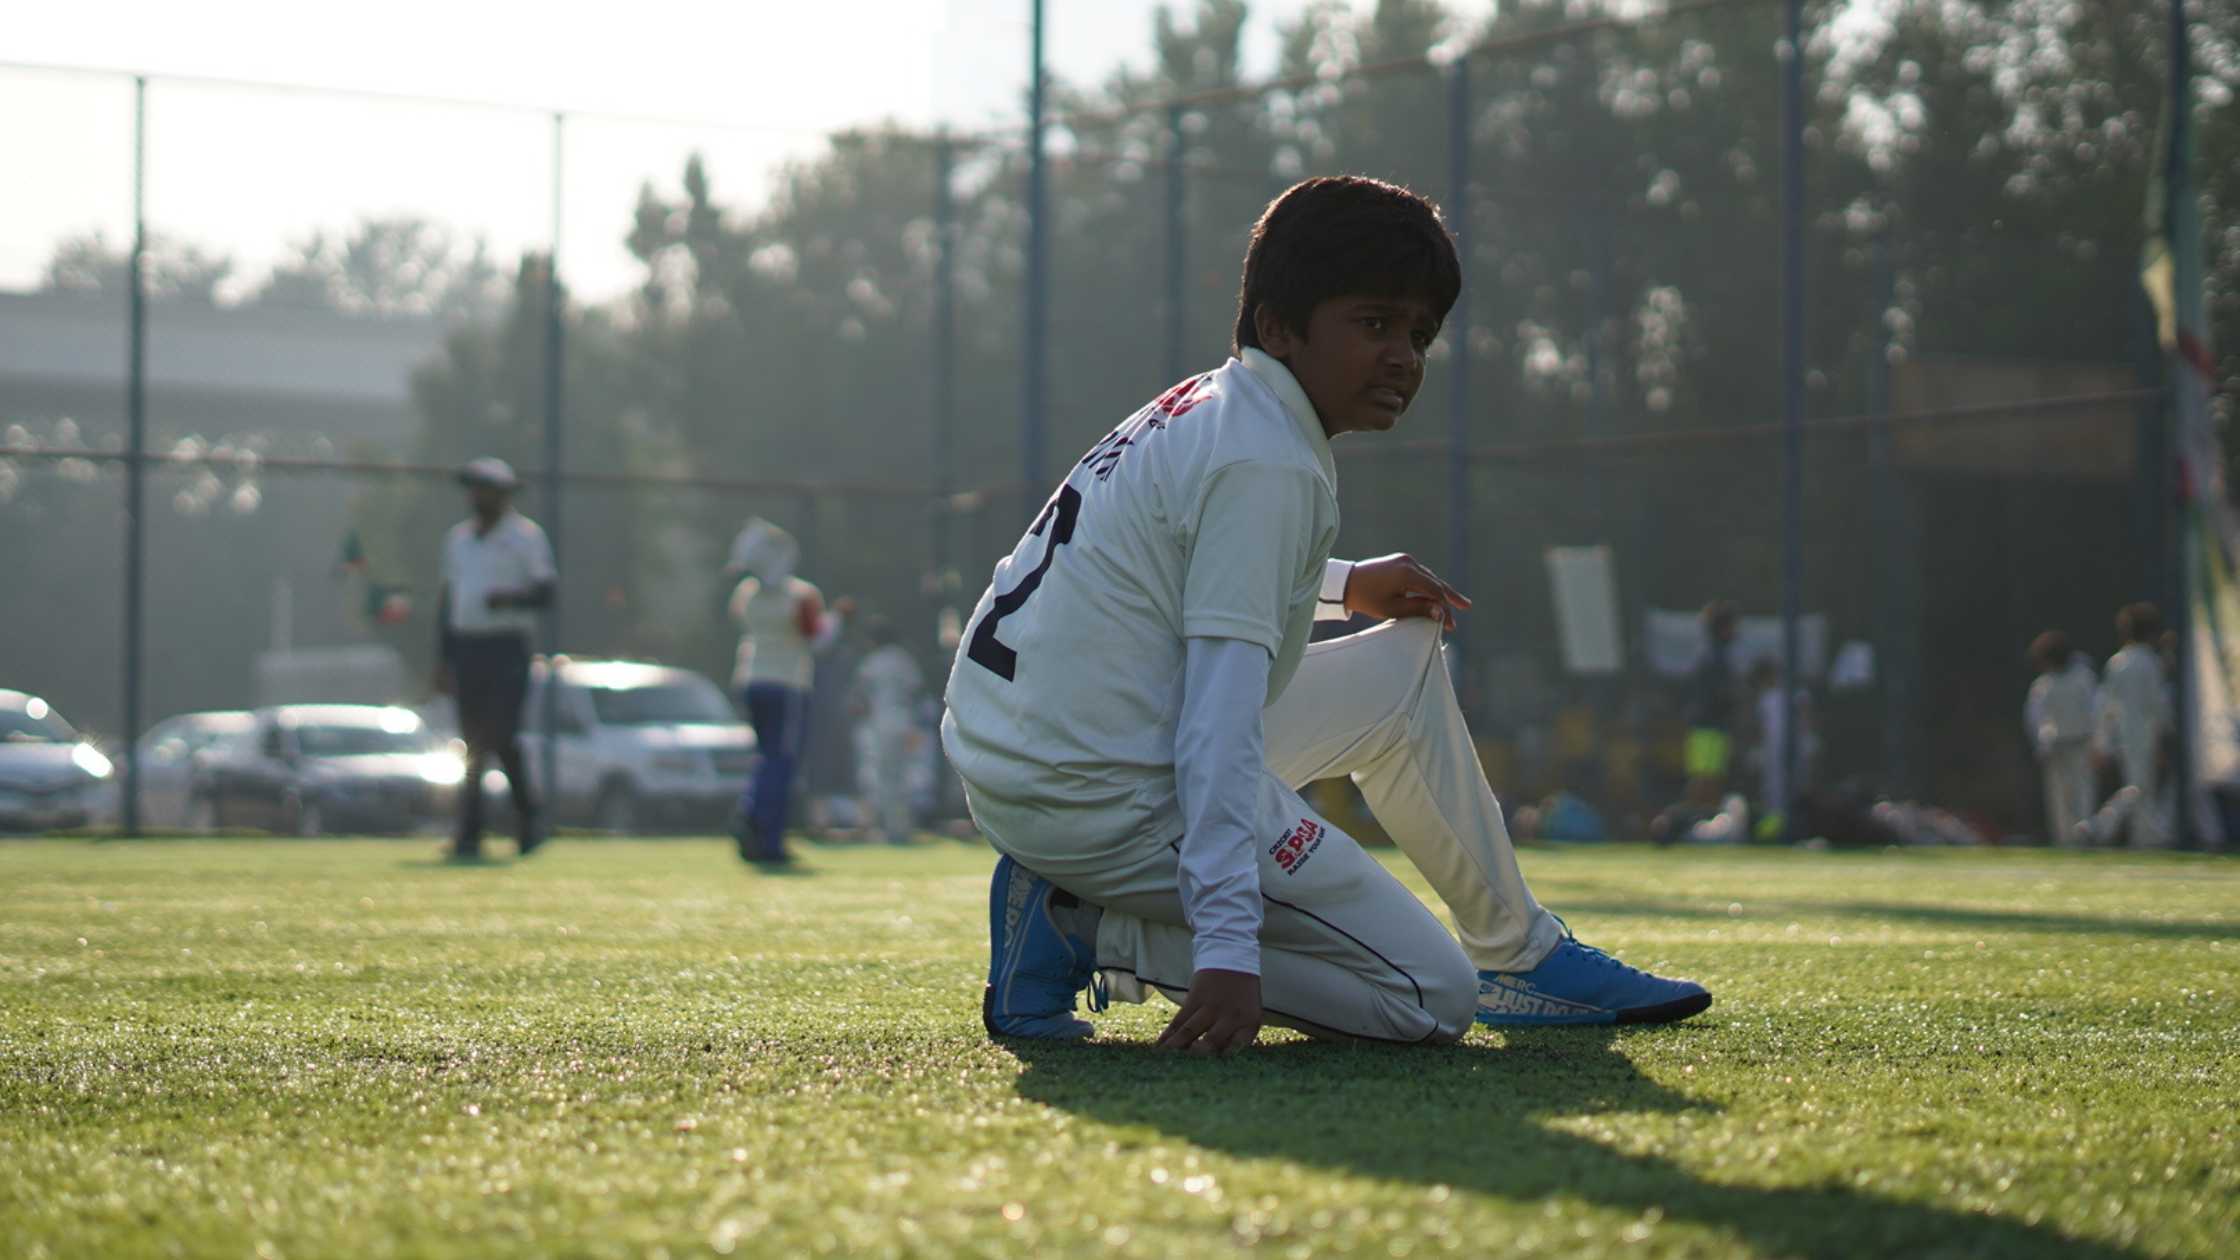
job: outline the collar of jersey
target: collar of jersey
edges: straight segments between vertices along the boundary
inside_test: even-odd
[[[1284,364],[1256,347],[1246,347],[1241,354],[1241,361],[1251,374],[1274,394],[1294,421],[1314,453],[1328,481],[1334,490],[1336,481],[1335,465],[1328,437],[1311,402],[1293,375]]]

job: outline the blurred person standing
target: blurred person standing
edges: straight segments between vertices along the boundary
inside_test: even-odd
[[[2109,659],[2097,696],[2093,740],[2094,760],[2103,767],[2114,766],[2123,784],[2079,830],[2081,838],[2100,844],[2111,844],[2126,830],[2132,848],[2163,847],[2171,836],[2164,780],[2169,761],[2169,743],[2174,732],[2174,706],[2158,649],[2163,626],[2157,607],[2141,601],[2122,608],[2115,623],[2123,646]]]
[[[2041,768],[2048,833],[2052,844],[2074,847],[2083,843],[2082,824],[2092,815],[2096,789],[2092,750],[2097,679],[2089,658],[2074,649],[2065,633],[2050,629],[2035,638],[2029,648],[2029,661],[2037,672],[2026,696],[2024,725]]]
[[[823,839],[853,838],[866,827],[865,798],[860,782],[855,715],[850,711],[855,673],[866,651],[861,630],[852,617],[836,638],[815,654],[809,709],[809,734],[800,751],[794,785],[795,798],[800,801],[804,832]]]
[[[1738,614],[1733,603],[1717,599],[1704,607],[1701,616],[1707,645],[1692,678],[1687,709],[1688,728],[1683,759],[1687,782],[1686,803],[1701,808],[1717,808],[1723,794],[1733,755],[1733,735],[1736,727],[1739,694],[1734,659]]]
[[[845,600],[829,611],[818,588],[795,574],[800,546],[788,532],[767,520],[752,517],[736,537],[725,573],[739,579],[729,602],[730,616],[741,630],[733,679],[758,739],[759,769],[743,791],[733,832],[741,858],[751,863],[781,865],[791,861],[783,836],[790,815],[792,790],[806,740],[816,653],[838,637],[849,603]]]
[[[1749,680],[1758,738],[1757,757],[1760,782],[1760,813],[1753,831],[1759,840],[1776,841],[1784,834],[1787,819],[1781,811],[1782,802],[1796,802],[1810,783],[1819,748],[1809,691],[1796,688],[1787,705],[1782,704],[1781,665],[1774,657],[1761,657],[1750,667]],[[1794,721],[1796,782],[1792,789],[1784,760],[1784,741]]]
[[[544,841],[541,820],[521,750],[519,734],[530,669],[531,644],[540,611],[552,604],[558,576],[550,543],[539,525],[512,508],[519,482],[513,470],[501,459],[483,456],[464,465],[457,478],[468,490],[472,514],[449,530],[443,546],[436,691],[454,697],[467,758],[451,855],[457,861],[480,857],[483,826],[482,772],[494,756],[507,779],[514,811],[519,855],[528,856]]]
[[[889,844],[907,844],[916,828],[912,803],[913,763],[926,741],[917,716],[925,685],[918,664],[900,643],[892,622],[881,615],[867,621],[868,635],[874,646],[858,666],[852,685],[850,709],[859,719],[857,747],[872,818]]]

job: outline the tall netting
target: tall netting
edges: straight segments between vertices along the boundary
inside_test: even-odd
[[[7,612],[0,616],[0,687],[42,693],[68,719],[91,730],[114,732],[122,725],[118,637],[125,582],[120,465],[90,457],[118,455],[125,447],[125,351],[129,318],[127,277],[117,252],[132,240],[133,88],[129,81],[47,73],[0,74],[0,104],[15,118],[67,115],[81,120],[82,132],[67,139],[27,126],[0,132],[0,168],[10,173],[9,221],[21,227],[6,234],[0,286],[0,476],[0,586]],[[190,287],[199,283],[197,262],[169,242],[159,242],[150,269],[151,288]]]
[[[1807,787],[1944,804],[1993,837],[2043,834],[2032,753],[2020,720],[2029,639],[2052,628],[2104,658],[2119,604],[2174,597],[2173,481],[2152,324],[2137,290],[2139,224],[2165,79],[2159,6],[1808,3],[1805,10],[1802,525],[1784,517],[1782,5],[1772,0],[1316,5],[1265,20],[1240,3],[1141,7],[1139,53],[1057,77],[1049,97],[1043,322],[1029,322],[1029,139],[1018,124],[809,132],[97,75],[0,70],[0,104],[71,125],[0,135],[10,229],[0,241],[0,685],[35,691],[116,747],[164,716],[309,694],[417,700],[432,659],[438,539],[465,508],[450,471],[472,455],[500,455],[524,474],[523,508],[551,525],[564,575],[548,647],[730,672],[729,539],[752,516],[795,533],[807,577],[890,623],[937,681],[969,604],[1070,460],[1144,400],[1227,355],[1248,228],[1270,199],[1302,176],[1349,171],[1397,181],[1438,200],[1464,251],[1465,290],[1398,432],[1339,442],[1343,555],[1414,552],[1476,599],[1452,656],[1495,786],[1514,803],[1571,793],[1629,837],[1677,793],[1703,605],[1727,599],[1743,614],[1742,672],[1776,659],[1789,543],[1798,544]],[[2199,145],[2214,313],[2238,265],[2230,226],[2234,17],[2199,20]],[[140,652],[128,653],[128,469],[143,468]],[[1755,700],[1780,690],[1761,678],[1749,688],[1734,788],[1757,794]],[[143,353],[131,357],[135,225]],[[1032,355],[1047,368],[1040,399],[1024,388]]]

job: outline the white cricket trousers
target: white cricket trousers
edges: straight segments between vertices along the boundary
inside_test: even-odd
[[[2110,844],[2127,831],[2131,848],[2154,849],[2168,847],[2175,841],[2172,808],[2160,762],[2161,733],[2151,728],[2119,730],[2117,741],[2117,763],[2124,783],[2091,819],[2090,827],[2095,843]]]
[[[2089,740],[2081,737],[2057,741],[2041,760],[2046,813],[2051,842],[2061,847],[2079,847],[2085,842],[2078,828],[2094,814],[2093,802],[2096,796],[2096,773],[2092,763]]]
[[[860,725],[857,737],[859,760],[859,790],[872,807],[872,814],[885,839],[895,844],[907,841],[915,828],[910,796],[910,761],[920,734],[907,713],[874,713]]]
[[[1263,716],[1267,759],[1257,851],[1265,914],[1261,935],[1262,1001],[1267,1020],[1318,1036],[1405,1042],[1452,1041],[1468,1031],[1476,1008],[1476,970],[1529,970],[1559,944],[1562,926],[1533,899],[1518,866],[1499,806],[1485,778],[1443,660],[1437,622],[1411,618],[1309,646],[1288,688]],[[1178,835],[1157,835],[1086,849],[1058,823],[1036,835],[990,835],[996,846],[1051,882],[1104,910],[1095,946],[1113,998],[1141,1002],[1153,987],[1179,1002],[1194,976],[1192,940],[1178,891]],[[1341,773],[1354,779],[1374,815],[1449,907],[1461,936],[1459,944],[1435,915],[1353,840],[1306,805],[1297,788]]]

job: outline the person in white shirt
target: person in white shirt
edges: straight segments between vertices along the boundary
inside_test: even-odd
[[[2162,631],[2160,612],[2151,602],[2128,605],[2117,614],[2117,630],[2123,646],[2109,659],[2097,696],[2093,740],[2094,761],[2117,771],[2122,785],[2079,830],[2080,837],[2090,843],[2113,844],[2126,832],[2132,848],[2157,848],[2170,844],[2173,832],[2165,774],[2170,764],[2170,741],[2175,729],[2172,695],[2157,647]]]
[[[1794,751],[1798,794],[1809,788],[1819,748],[1809,692],[1802,688],[1794,689],[1789,706],[1782,705],[1781,666],[1773,657],[1761,657],[1750,666],[1747,681],[1756,723],[1757,745],[1755,752],[1760,784],[1758,816],[1752,830],[1759,840],[1777,841],[1787,832],[1787,819],[1779,810],[1783,801],[1802,805],[1801,796],[1791,793],[1783,753],[1788,723],[1795,718],[1797,746]]]
[[[1242,1050],[1267,1020],[1328,1037],[1419,1042],[1456,1040],[1473,1023],[1603,1023],[1679,1019],[1710,1004],[1701,986],[1649,976],[1579,943],[1530,895],[1438,650],[1442,630],[1469,601],[1405,554],[1350,565],[1330,558],[1339,527],[1331,437],[1394,428],[1422,383],[1426,353],[1461,283],[1453,242],[1429,202],[1389,183],[1346,177],[1304,181],[1273,201],[1251,233],[1231,361],[1171,388],[1088,449],[994,573],[965,630],[947,685],[943,746],[999,859],[990,892],[991,964],[982,1017],[991,1035],[1077,1040],[1093,1030],[1073,1014],[1078,991],[1140,1002],[1154,988],[1181,1004],[1159,1044],[1207,1054]],[[1302,784],[1350,774],[1376,815],[1451,910],[1462,941],[1358,845],[1300,799]],[[1361,633],[1307,646],[1313,621],[1352,612],[1390,620]]]
[[[2093,812],[2097,777],[2091,756],[2097,679],[2088,657],[2074,650],[2067,635],[2051,629],[2033,639],[2028,656],[2037,673],[2026,696],[2024,725],[2041,768],[2047,826],[2052,844],[2071,847],[2085,842],[2080,827]]]
[[[757,864],[783,865],[792,861],[784,839],[793,787],[806,742],[814,657],[840,634],[848,603],[828,611],[818,588],[795,574],[800,546],[787,531],[761,518],[751,518],[735,538],[726,573],[739,579],[729,602],[730,616],[741,627],[733,679],[758,739],[758,770],[743,791],[732,831],[742,860]]]
[[[918,706],[924,688],[923,675],[908,650],[901,646],[891,621],[876,615],[867,622],[868,636],[875,646],[858,665],[851,684],[850,711],[858,717],[857,745],[860,759],[859,781],[872,806],[871,814],[888,844],[908,843],[915,826],[911,805],[912,761],[923,746],[923,732],[919,729]]]
[[[455,697],[460,732],[467,749],[466,772],[459,795],[460,812],[450,854],[457,860],[472,860],[480,856],[483,825],[482,777],[485,764],[495,757],[508,783],[515,815],[518,851],[524,857],[537,850],[544,837],[536,800],[523,762],[519,733],[530,668],[531,644],[541,610],[551,605],[558,579],[552,549],[541,527],[511,506],[519,481],[505,461],[484,456],[465,464],[457,478],[469,491],[472,515],[449,530],[443,546],[436,691]]]

